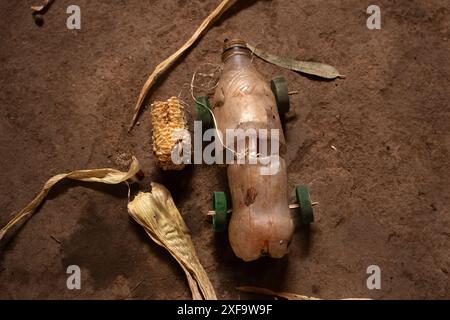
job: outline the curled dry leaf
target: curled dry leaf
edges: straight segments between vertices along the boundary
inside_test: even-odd
[[[278,297],[289,300],[322,300],[322,299],[293,293],[283,292],[276,292],[269,289],[257,287],[246,286],[242,286],[237,288],[236,289],[243,292],[253,293],[272,296]],[[372,299],[360,298],[349,298],[345,299],[339,299],[342,300],[370,300]]]
[[[33,14],[42,13],[47,10],[54,1],[55,0],[44,0],[43,4],[34,6],[31,6],[31,10],[33,11]]]
[[[264,60],[270,63],[278,66],[283,68],[320,77],[322,78],[329,79],[344,78],[335,67],[325,64],[317,62],[300,61],[288,58],[278,56],[264,52],[249,44],[246,45],[255,55]]]
[[[217,299],[214,289],[207,275],[198,258],[187,227],[180,213],[175,205],[170,193],[162,184],[152,183],[152,189],[151,193],[140,192],[133,201],[128,204],[128,211],[132,218],[143,227],[152,240],[162,247],[166,248],[169,252],[177,261],[185,272],[192,295],[193,299],[197,300],[206,299]]]
[[[67,173],[59,174],[54,176],[47,181],[38,195],[24,208],[16,215],[12,218],[10,222],[0,230],[0,243],[4,242],[8,238],[14,234],[35,212],[38,207],[45,199],[52,187],[60,181],[64,179],[69,179],[90,182],[96,182],[108,184],[118,184],[133,179],[140,170],[139,161],[133,156],[128,172],[124,172],[110,168],[78,170]]]

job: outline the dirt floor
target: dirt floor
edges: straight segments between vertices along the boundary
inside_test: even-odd
[[[235,286],[250,285],[326,298],[365,297],[380,299],[450,298],[450,105],[450,44],[450,10],[448,1],[378,0],[382,15],[382,30],[369,30],[366,26],[368,2],[353,0],[332,1],[302,0],[242,1],[226,14],[171,70],[158,84],[146,103],[178,94],[192,106],[188,85],[196,68],[204,62],[219,64],[223,38],[241,37],[267,51],[299,59],[325,62],[334,65],[348,77],[334,81],[321,81],[276,67],[255,59],[254,64],[267,79],[281,73],[289,80],[291,90],[301,91],[290,100],[297,116],[286,123],[289,160],[289,190],[294,201],[294,187],[299,184],[310,185],[313,200],[321,203],[316,208],[316,222],[310,230],[297,229],[289,256],[279,260],[264,259],[251,263],[244,263],[234,256],[225,236],[215,236],[205,214],[210,208],[212,190],[227,190],[226,169],[216,166],[197,165],[179,173],[165,174],[156,168],[150,145],[151,125],[148,109],[141,115],[139,125],[128,135],[127,129],[138,94],[146,78],[156,65],[182,45],[219,1],[141,0],[119,1],[56,0],[44,17],[44,26],[34,24],[29,7],[39,1],[0,1],[1,76],[0,113],[0,181],[1,225],[28,203],[51,175],[76,169],[106,167],[126,168],[129,157],[134,154],[141,162],[147,177],[139,184],[142,190],[148,189],[150,181],[160,182],[169,188],[190,229],[201,261],[208,272],[220,299],[245,299],[259,297],[235,291]],[[169,254],[149,240],[144,231],[126,214],[127,187],[65,182],[54,190],[36,215],[0,253],[0,299],[190,299],[190,293],[183,273]],[[74,264],[81,266],[82,290],[66,289],[66,267]],[[75,3],[81,7],[81,30],[70,31],[66,29],[67,7]],[[368,290],[366,268],[377,264],[381,269],[381,290]]]

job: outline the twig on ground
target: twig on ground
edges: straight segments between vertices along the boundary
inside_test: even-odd
[[[238,0],[223,0],[215,10],[206,18],[187,42],[172,55],[158,65],[149,77],[141,90],[136,104],[134,110],[132,121],[128,131],[131,131],[135,124],[145,98],[152,87],[159,77],[167,70],[200,38],[212,25],[226,10],[234,4]]]

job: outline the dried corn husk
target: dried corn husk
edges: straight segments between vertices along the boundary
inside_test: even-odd
[[[170,193],[164,186],[156,183],[152,183],[152,193],[139,193],[132,202],[128,203],[128,211],[135,221],[139,223],[145,230],[152,240],[161,246],[167,249],[172,256],[176,259],[184,271],[186,275],[193,299],[197,300],[206,299],[216,299],[216,294],[209,279],[198,258],[187,227],[180,213],[175,205]]]
[[[181,154],[186,144],[188,144],[187,148],[189,148],[190,140],[190,136],[188,131],[186,115],[184,107],[177,97],[172,97],[166,101],[157,101],[152,104],[151,109],[153,132],[152,138],[153,142],[153,151],[157,159],[158,166],[164,170],[180,170],[184,168],[186,164],[175,164],[172,160],[172,152],[176,152],[181,158]]]
[[[134,156],[127,172],[122,172],[118,170],[109,168],[85,170],[79,170],[56,175],[48,180],[38,195],[24,208],[5,226],[0,231],[0,243],[4,242],[8,238],[14,234],[35,212],[37,208],[44,200],[48,193],[56,183],[64,179],[69,179],[90,182],[98,182],[108,184],[118,184],[134,178],[140,169],[139,162]]]
[[[264,288],[247,286],[246,286],[235,288],[238,290],[244,292],[259,294],[266,295],[283,298],[283,299],[290,300],[322,300],[322,299],[293,293],[283,292],[276,292],[269,289]],[[360,298],[348,298],[344,299],[339,299],[342,300],[370,300],[372,299]]]

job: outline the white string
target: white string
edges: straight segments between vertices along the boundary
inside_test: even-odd
[[[215,131],[216,129],[218,139],[222,146],[222,147],[231,152],[235,155],[239,155],[236,151],[231,149],[226,146],[225,145],[218,130],[218,127],[216,118],[213,111],[205,104],[198,100],[196,98],[194,94],[194,85],[195,77],[197,73],[197,69],[193,74],[191,81],[191,95],[193,100],[198,104],[202,106],[211,114],[213,120],[214,126]]]
[[[194,84],[196,75],[198,71],[198,67],[193,74],[190,85],[191,87],[191,94],[192,98],[195,102],[203,107],[211,114],[213,121],[214,125],[214,129],[215,129],[217,133],[217,137],[222,147],[229,151],[238,159],[246,158],[245,157],[247,154],[249,158],[258,159],[267,159],[270,157],[261,157],[262,155],[261,153],[257,153],[255,157],[253,154],[249,154],[248,152],[248,148],[245,149],[243,153],[240,153],[232,149],[225,145],[222,139],[220,132],[218,132],[218,127],[216,118],[213,111],[207,105],[196,99],[195,95],[194,94],[194,88],[195,88]],[[218,86],[219,80],[214,87],[214,88]],[[236,77],[241,73],[239,72],[234,76]],[[214,64],[209,63],[205,63],[205,64],[214,65]]]

